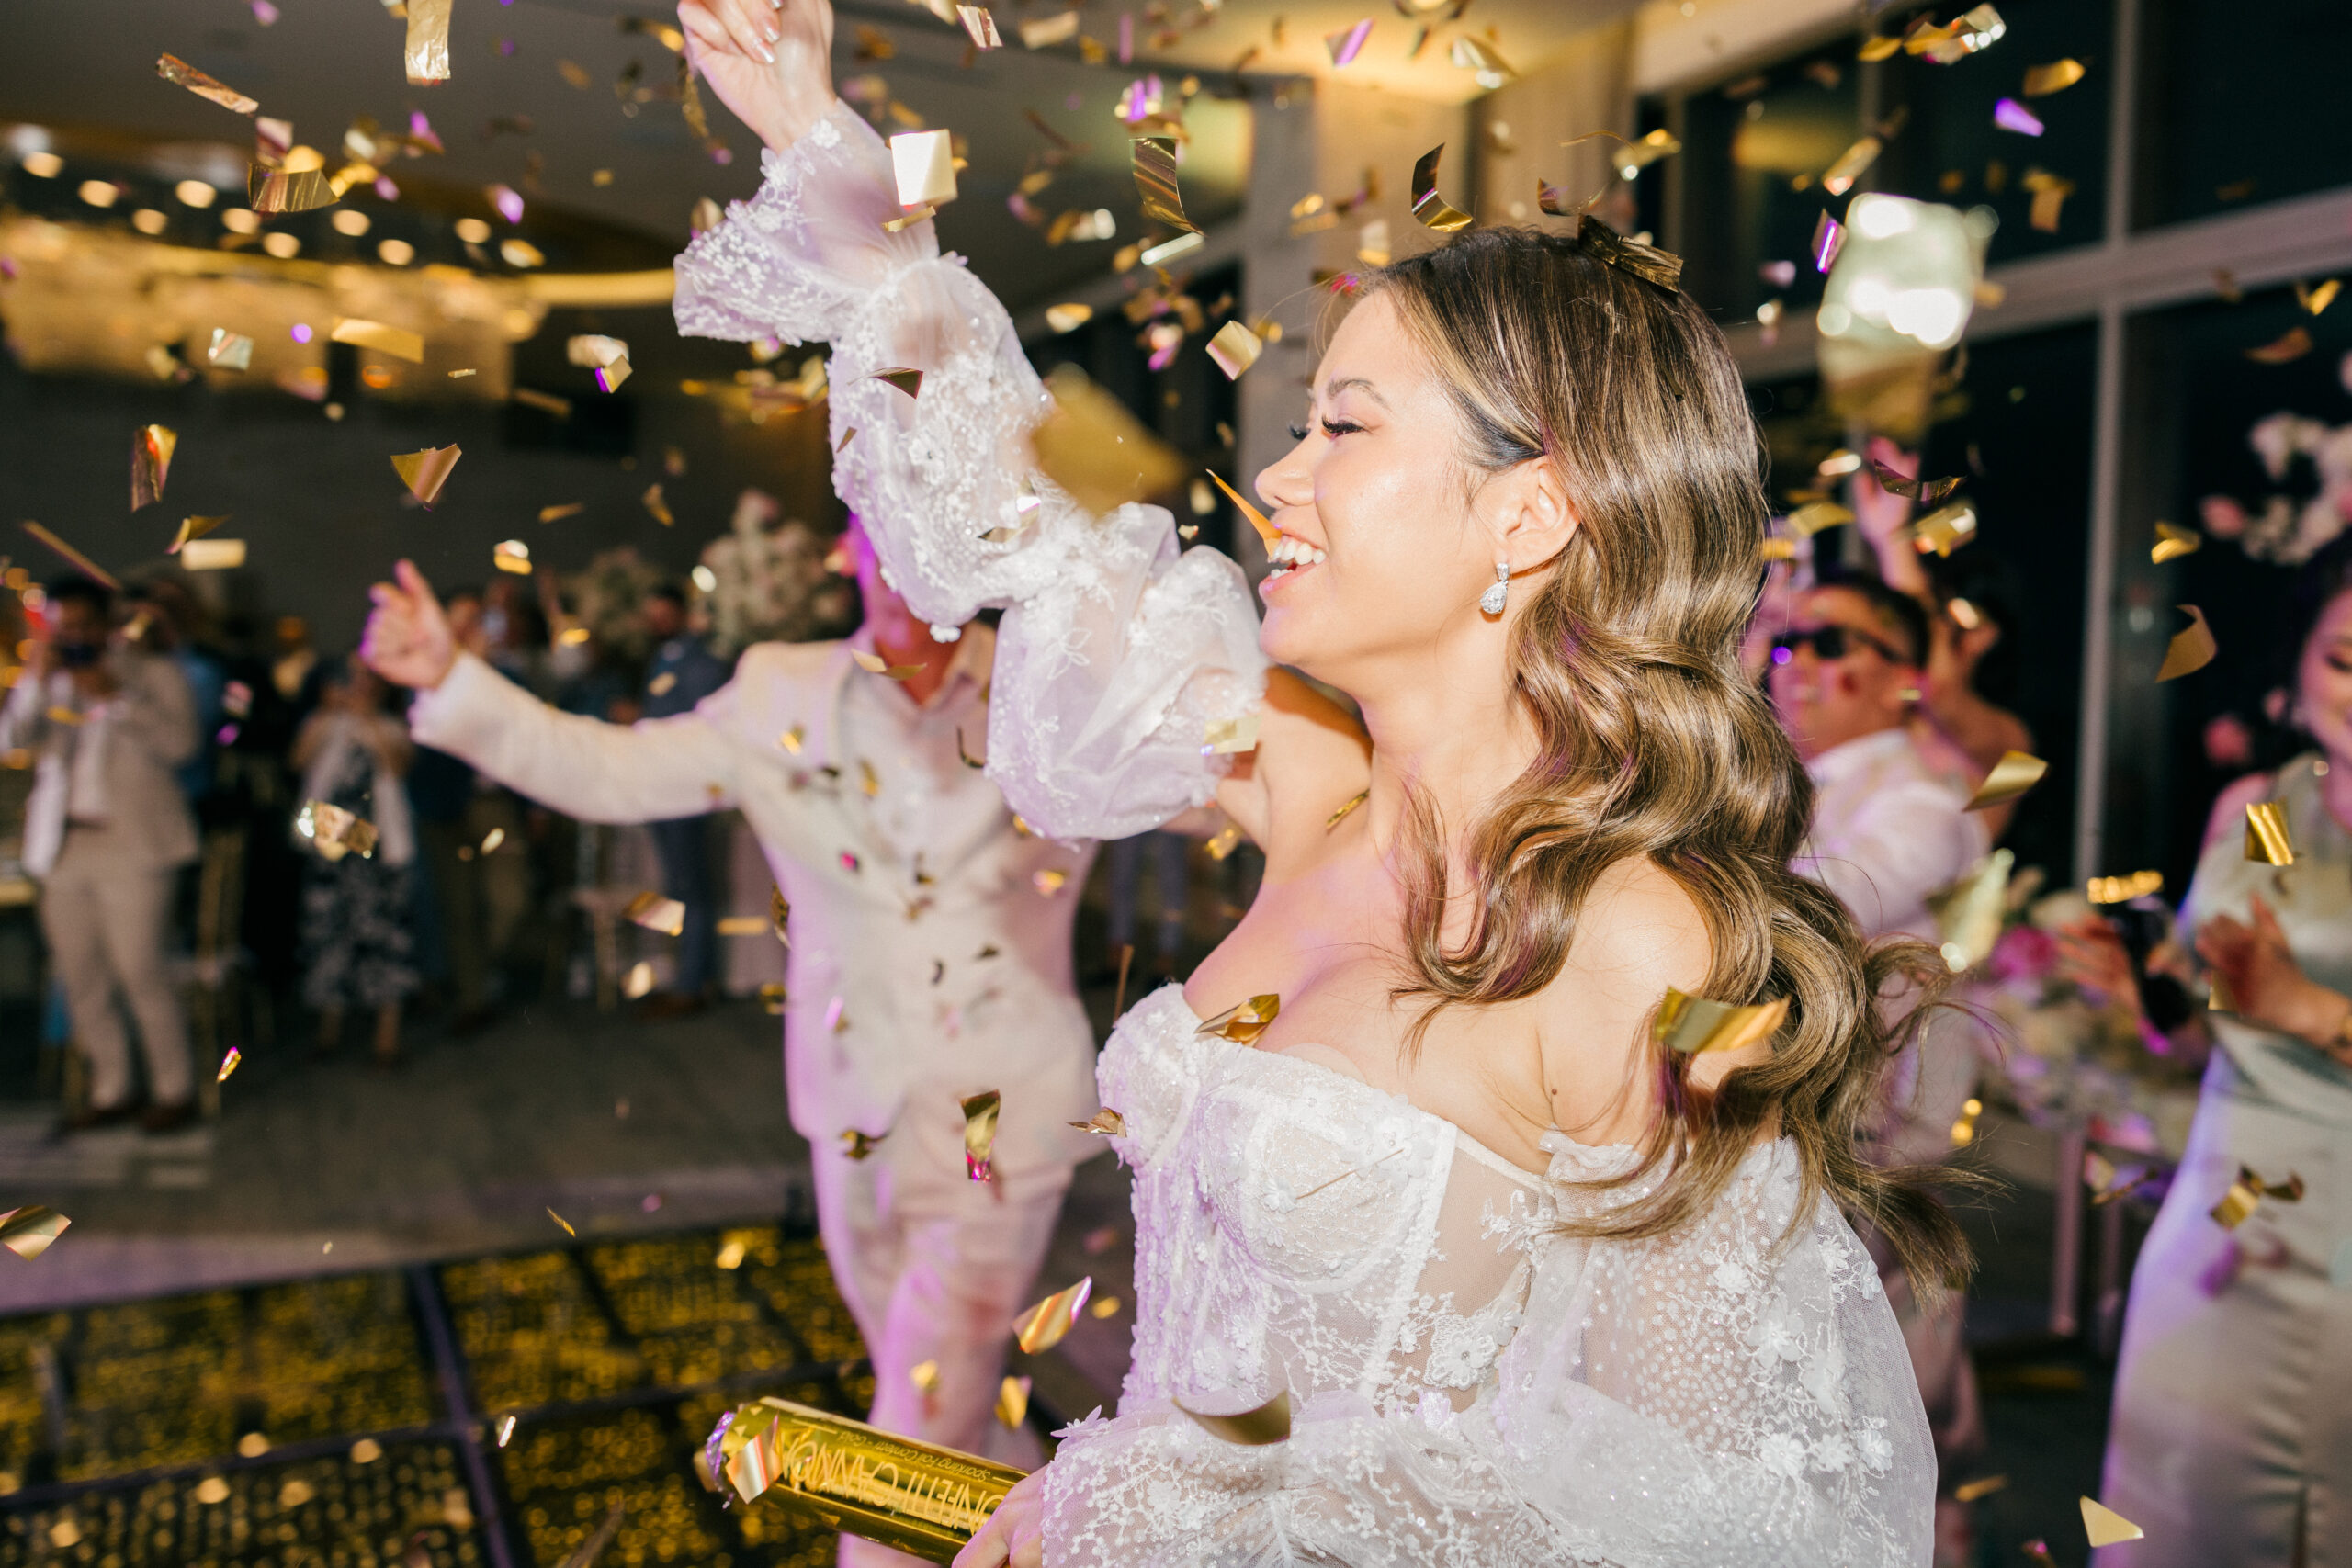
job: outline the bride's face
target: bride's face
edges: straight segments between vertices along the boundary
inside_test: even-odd
[[[1317,370],[1295,447],[1256,477],[1256,489],[1283,536],[1270,551],[1276,569],[1260,589],[1267,608],[1261,642],[1269,656],[1352,691],[1351,678],[1386,656],[1426,656],[1434,639],[1483,621],[1476,602],[1494,579],[1495,539],[1473,516],[1473,473],[1460,459],[1459,417],[1436,373],[1410,339],[1388,300],[1376,294],[1346,317]]]

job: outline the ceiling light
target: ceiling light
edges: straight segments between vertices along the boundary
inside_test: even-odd
[[[466,243],[478,244],[487,243],[492,231],[489,223],[475,218],[461,218],[455,222],[454,231],[458,239]]]
[[[198,209],[209,209],[219,195],[214,186],[202,180],[191,178],[180,181],[175,187],[175,197],[186,207]]]
[[[262,246],[266,253],[277,259],[291,259],[300,253],[300,241],[291,233],[273,232],[263,236]]]
[[[413,260],[415,248],[408,243],[396,238],[387,238],[379,243],[377,251],[379,259],[389,265],[404,266]]]
[[[21,159],[21,166],[27,174],[42,178],[54,178],[63,169],[63,160],[55,153],[44,151],[28,153]]]
[[[160,210],[152,209],[141,209],[133,213],[131,219],[132,225],[138,231],[150,236],[161,235],[168,224],[167,216]]]
[[[341,209],[334,213],[331,220],[332,226],[339,234],[354,238],[364,236],[371,226],[369,218],[363,212],[349,209]]]
[[[224,209],[220,216],[223,226],[233,233],[249,235],[258,231],[259,220],[256,215],[249,209],[238,208]]]
[[[105,209],[112,207],[119,193],[117,186],[109,181],[93,179],[83,182],[77,194],[84,202],[96,208]]]
[[[508,265],[520,268],[535,267],[544,264],[544,255],[534,246],[519,239],[510,238],[501,243],[500,254]]]

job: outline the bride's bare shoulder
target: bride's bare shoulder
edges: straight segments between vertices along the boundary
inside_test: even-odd
[[[1369,784],[1371,744],[1356,714],[1341,701],[1291,671],[1278,667],[1269,671],[1255,751],[1242,754],[1218,792],[1218,804],[1261,849],[1295,819],[1321,822]]]
[[[1616,862],[1600,874],[1582,906],[1563,968],[1536,1001],[1545,1083],[1555,1123],[1589,1143],[1635,1136],[1649,1112],[1635,1079],[1652,1012],[1668,987],[1693,993],[1705,985],[1713,949],[1702,913],[1690,893],[1667,872],[1645,858]]]

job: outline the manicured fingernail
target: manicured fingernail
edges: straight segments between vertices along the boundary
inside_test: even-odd
[[[770,27],[765,29],[765,35],[768,41],[774,43],[780,40],[780,31],[775,28]]]
[[[764,62],[773,65],[775,62],[775,56],[772,50],[763,47],[761,52]]]

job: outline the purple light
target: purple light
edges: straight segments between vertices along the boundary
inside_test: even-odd
[[[501,57],[511,57],[515,53],[518,46],[513,39],[502,39],[498,40],[497,49]],[[511,4],[511,0],[503,1]]]
[[[721,166],[730,165],[732,161],[732,150],[722,142],[710,147],[710,155],[714,163]]]
[[[379,198],[388,201],[397,201],[400,197],[400,190],[396,184],[388,176],[379,175],[374,184],[373,189]]]
[[[520,194],[503,184],[489,186],[488,194],[496,209],[510,225],[520,223],[525,209],[524,199]]]
[[[1996,128],[2038,138],[2044,133],[2044,125],[2041,118],[2021,104],[2008,97],[2002,97],[1996,103],[1993,118]]]
[[[234,744],[240,733],[239,726],[234,723],[230,723],[222,726],[215,737],[216,744],[225,748]]]
[[[1826,274],[1830,270],[1844,242],[1846,233],[1845,225],[1824,210],[1819,216],[1810,249],[1817,272]]]
[[[313,331],[307,323],[297,322],[291,327],[289,334],[294,342],[300,344],[307,344],[312,340]]]
[[[1792,649],[1784,646],[1773,648],[1771,654],[1772,661],[1775,665],[1786,665],[1792,658]]]

